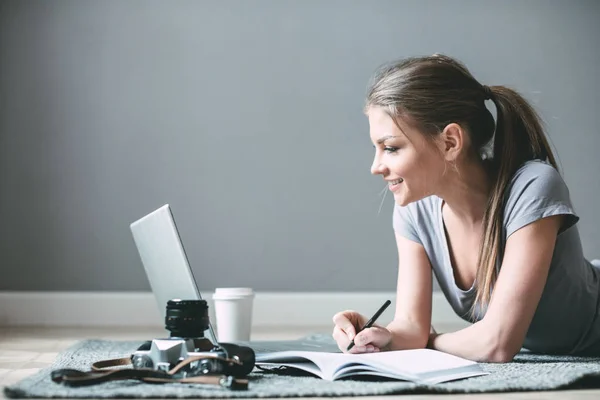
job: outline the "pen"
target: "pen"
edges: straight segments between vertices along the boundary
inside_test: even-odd
[[[363,330],[371,327],[379,317],[391,303],[391,301],[387,300],[379,309],[366,323],[363,328],[361,328],[357,333],[356,331],[357,334]],[[347,352],[348,351],[355,345],[354,339],[353,339],[347,348]]]

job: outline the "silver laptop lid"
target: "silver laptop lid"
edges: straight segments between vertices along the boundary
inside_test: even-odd
[[[171,211],[169,203],[161,207],[131,224],[130,228],[144,268],[150,285],[158,306],[163,323],[166,315],[166,306],[168,301],[172,299],[196,300],[202,299],[192,272]],[[210,324],[209,329],[204,335],[215,342],[216,338]]]

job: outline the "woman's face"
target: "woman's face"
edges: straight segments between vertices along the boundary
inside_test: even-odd
[[[380,175],[388,184],[388,188],[393,194],[396,203],[403,206],[431,195],[435,194],[446,167],[444,159],[436,145],[426,139],[424,135],[400,121],[402,131],[390,117],[381,107],[370,107],[367,113],[370,127],[370,137],[375,149],[375,154],[371,172],[376,175]]]

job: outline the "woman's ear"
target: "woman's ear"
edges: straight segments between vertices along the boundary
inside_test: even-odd
[[[449,123],[444,129],[440,135],[441,142],[440,143],[442,152],[446,161],[456,161],[461,153],[465,143],[465,132],[459,124],[455,123]]]

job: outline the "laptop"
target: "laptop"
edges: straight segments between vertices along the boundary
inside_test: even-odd
[[[129,225],[142,263],[163,321],[166,315],[166,305],[169,300],[174,299],[199,300],[202,298],[192,271],[169,204],[166,204]],[[257,354],[291,350],[300,351],[340,352],[334,341],[326,341],[319,339],[306,338],[295,340],[235,342],[252,348]],[[209,320],[209,327],[203,334],[214,343],[218,343],[218,338],[213,329],[212,324]]]

